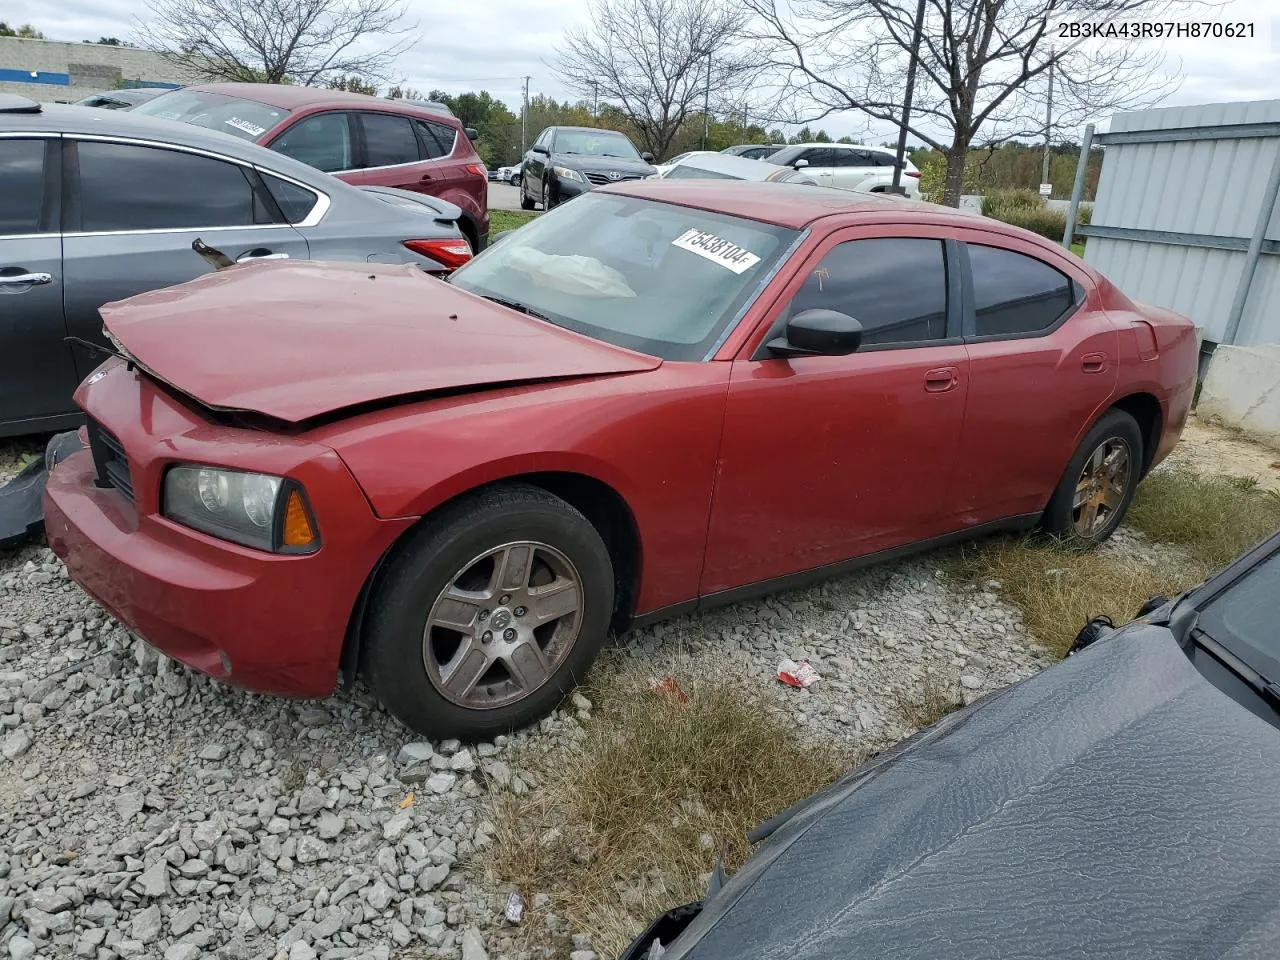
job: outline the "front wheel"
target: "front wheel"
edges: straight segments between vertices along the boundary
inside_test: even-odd
[[[535,209],[535,201],[526,195],[525,186],[525,181],[522,175],[519,183],[520,203],[521,209],[528,211]]]
[[[1051,499],[1042,520],[1046,529],[1082,546],[1091,546],[1101,542],[1111,535],[1122,520],[1133,497],[1140,475],[1144,452],[1140,428],[1132,416],[1122,410],[1111,410],[1101,417],[1081,442]]]
[[[555,181],[551,178],[544,180],[543,193],[543,203],[544,211],[549,211],[560,202],[556,189]]]
[[[516,484],[497,487],[449,506],[417,528],[389,562],[371,601],[361,658],[362,675],[384,705],[405,725],[428,737],[478,741],[527,725],[548,714],[583,677],[605,641],[613,611],[614,585],[610,556],[598,532],[574,507],[537,487]]]

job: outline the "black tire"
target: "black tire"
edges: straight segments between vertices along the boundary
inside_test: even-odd
[[[521,175],[519,187],[521,209],[527,211],[535,209],[535,201],[527,196],[525,190],[525,180]]]
[[[1141,475],[1144,453],[1141,430],[1133,417],[1124,411],[1113,409],[1102,416],[1084,437],[1068,465],[1042,517],[1042,524],[1046,530],[1080,547],[1090,547],[1107,539],[1122,521],[1132,499]],[[1127,459],[1123,492],[1114,506],[1098,509],[1093,527],[1081,519],[1088,507],[1076,508],[1077,487],[1083,483],[1085,467],[1100,449],[1105,452],[1125,449]]]
[[[555,182],[553,178],[548,177],[544,182],[543,187],[543,205],[544,211],[548,211],[558,204],[559,200],[557,195]]]
[[[361,649],[361,675],[385,707],[406,726],[429,738],[456,738],[468,742],[489,739],[537,721],[555,708],[565,695],[584,677],[607,638],[614,602],[614,577],[608,550],[596,529],[576,508],[543,490],[523,483],[496,486],[447,506],[413,530],[389,560],[370,600]],[[472,708],[448,698],[428,673],[429,647],[425,638],[428,620],[442,593],[457,581],[473,559],[512,541],[533,541],[547,545],[570,562],[579,584],[577,634],[540,686],[503,705]],[[483,678],[474,682],[474,691],[493,688]],[[487,624],[497,626],[496,612]]]

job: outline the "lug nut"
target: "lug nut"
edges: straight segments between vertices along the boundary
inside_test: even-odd
[[[487,620],[490,614],[489,610],[481,610],[478,617],[481,622]]]
[[[516,637],[516,630],[512,628],[508,628],[504,631],[503,635],[505,640],[510,641],[514,640]]]
[[[510,596],[505,594],[500,597],[500,604],[504,605],[508,603],[510,599]]]
[[[518,618],[524,616],[526,612],[526,608],[522,606],[517,606],[514,611],[514,616]]]
[[[490,631],[485,631],[481,639],[483,643],[487,643],[491,641],[493,637],[493,633]]]

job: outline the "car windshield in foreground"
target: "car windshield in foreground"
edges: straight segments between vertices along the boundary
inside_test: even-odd
[[[1280,632],[1276,628],[1276,596],[1280,591],[1280,549],[1260,562],[1203,607],[1199,615],[1197,628],[1267,680],[1280,684]]]
[[[607,156],[628,159],[640,159],[639,154],[627,138],[620,134],[605,131],[585,130],[566,130],[556,133],[553,152],[598,156]]]
[[[285,109],[212,92],[183,90],[165,94],[132,108],[131,113],[184,122],[234,135],[245,140],[253,141],[280,122],[289,113]]]
[[[631,197],[596,193],[584,195],[523,227],[455,272],[450,279],[456,286],[497,301],[518,304],[518,309],[594,338],[670,360],[702,360],[737,315],[757,293],[774,265],[796,238],[796,231],[750,220]]]

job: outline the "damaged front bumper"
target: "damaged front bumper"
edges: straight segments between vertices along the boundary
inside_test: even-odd
[[[0,488],[0,547],[13,547],[38,536],[43,530],[43,496],[49,473],[53,466],[84,446],[83,441],[76,430],[55,435],[48,441],[43,458],[31,462],[15,477]]]

